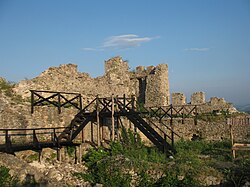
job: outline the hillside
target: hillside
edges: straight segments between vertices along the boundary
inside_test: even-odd
[[[236,107],[238,111],[245,112],[250,114],[250,104],[244,104],[246,105],[242,105],[236,106]]]

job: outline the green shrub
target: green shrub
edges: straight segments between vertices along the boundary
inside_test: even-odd
[[[110,186],[114,187],[121,186],[128,187],[130,186],[131,178],[130,174],[124,171],[122,167],[119,167],[122,165],[117,165],[113,159],[105,159],[100,162],[99,161],[93,169],[94,179],[95,184],[96,183],[100,183],[104,185],[105,186]]]
[[[250,181],[250,160],[248,157],[247,159],[243,159],[234,161],[234,162],[236,165],[235,167],[224,169],[223,172],[226,178],[226,179],[231,185],[236,186],[242,186],[248,181]]]
[[[201,186],[194,178],[193,176],[188,175],[184,177],[174,172],[170,171],[165,174],[167,175],[163,177],[158,180],[154,185],[154,186],[161,187],[197,187]]]
[[[3,166],[0,166],[0,186],[6,187],[9,186],[7,187],[17,186],[17,180],[15,178],[11,177],[11,175],[9,173],[9,169]]]
[[[138,186],[139,187],[149,187],[154,186],[154,184],[153,179],[145,172],[147,171],[143,171],[138,175],[140,176],[140,180]]]
[[[9,97],[13,96],[12,88],[14,87],[14,84],[10,82],[5,81],[4,79],[0,79],[0,92],[2,92],[6,94],[6,96],[10,96]]]
[[[13,89],[15,85],[16,84],[8,81],[3,80],[5,79],[0,79],[0,93],[4,93],[7,96],[12,98],[12,100],[18,103],[20,103],[24,101],[20,95],[16,95],[13,91],[12,89]]]
[[[69,145],[66,149],[69,156],[72,157],[74,156],[75,150],[77,148],[70,146]]]
[[[87,166],[87,167],[91,168],[95,165],[98,163],[96,162],[98,162],[104,158],[110,155],[109,152],[106,151],[102,148],[98,148],[100,149],[90,149],[88,153],[87,154],[83,156],[83,160],[84,160]]]
[[[102,148],[89,150],[87,154],[82,157],[88,167],[88,174],[76,174],[74,175],[85,179],[93,184],[100,183],[106,186],[130,186],[131,180],[131,174],[128,172],[132,169],[135,168],[140,174],[141,179],[139,183],[140,186],[149,186],[153,183],[150,177],[145,174],[145,167],[147,167],[149,162],[162,163],[166,162],[166,156],[153,147],[147,147],[143,144],[139,135],[134,133],[130,130],[123,129],[121,142],[111,142],[110,149],[106,150]]]

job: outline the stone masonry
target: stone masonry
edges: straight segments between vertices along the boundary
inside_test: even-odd
[[[192,94],[191,99],[191,104],[195,105],[204,104],[206,102],[205,99],[205,93],[203,92],[196,92]]]
[[[206,103],[205,93],[203,92],[196,92],[191,95],[191,100],[190,104],[193,105],[200,105],[199,107],[200,111],[197,112],[202,113],[217,112],[224,111],[228,111],[232,113],[237,111],[234,107],[232,103],[230,103],[226,102],[224,98],[213,97],[207,102]],[[186,96],[182,93],[172,93],[172,104],[175,105],[185,105],[186,103]]]
[[[157,66],[151,66],[147,67],[139,66],[133,71],[129,71],[128,62],[123,60],[121,57],[115,57],[105,61],[105,75],[95,78],[90,77],[90,75],[86,73],[78,72],[77,65],[71,64],[61,65],[58,67],[51,67],[36,77],[30,80],[25,80],[16,85],[14,89],[15,93],[27,99],[30,99],[30,89],[39,90],[45,90],[82,93],[83,101],[83,105],[89,103],[97,94],[101,97],[109,97],[112,93],[122,97],[125,93],[127,97],[134,95],[137,97],[138,101],[146,106],[165,106],[170,104],[170,98],[168,76],[168,64],[161,64]],[[12,105],[11,100],[3,94],[0,94],[0,123],[2,128],[21,128],[44,127],[55,127],[68,126],[73,118],[77,111],[71,108],[65,108],[59,115],[56,108],[46,106],[42,107],[37,107],[34,114],[30,115],[30,102]],[[195,92],[191,98],[191,104],[202,104],[203,108],[203,112],[217,111],[230,109],[231,113],[236,111],[232,104],[227,102],[222,98],[213,97],[207,103],[206,101],[204,92]],[[172,93],[172,105],[181,105],[186,104],[186,96],[182,93]],[[195,125],[191,125],[178,123],[179,124],[177,132],[181,132],[181,127],[186,128],[182,130],[192,135],[197,132]],[[85,135],[86,141],[91,139],[89,132],[90,132],[91,125],[87,125],[85,129],[86,134]],[[212,129],[206,130],[206,137],[209,137],[213,135],[208,134]],[[183,136],[188,136],[183,132]],[[215,132],[213,136],[217,135]]]
[[[172,93],[172,105],[185,105],[186,103],[186,98],[184,94],[182,93]]]
[[[166,106],[170,104],[169,84],[168,79],[168,65],[166,64],[161,64],[151,70],[151,73],[147,76],[146,81],[146,87],[145,100],[145,104],[147,107],[158,106]]]
[[[118,56],[105,61],[105,73],[102,77],[92,78],[86,73],[77,72],[77,65],[73,64],[60,65],[59,67],[52,67],[43,72],[42,74],[37,77],[30,80],[23,80],[16,86],[14,90],[16,93],[24,98],[30,97],[30,93],[29,90],[45,90],[69,92],[74,92],[81,93],[83,97],[83,101],[86,102],[87,98],[92,98],[98,95],[101,97],[108,97],[114,94],[120,96],[124,94],[128,97],[135,95],[139,101],[149,106],[156,106],[160,104],[169,105],[169,93],[168,72],[168,68],[167,64],[161,64],[155,67],[151,66],[146,69],[142,67],[138,67],[135,72],[129,72],[128,62],[123,60],[122,58]]]

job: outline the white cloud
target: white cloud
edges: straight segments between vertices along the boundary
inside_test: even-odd
[[[112,36],[108,38],[107,38],[102,47],[105,48],[109,48],[122,49],[134,47],[140,46],[141,43],[147,42],[152,40],[154,38],[146,37],[139,37],[138,35],[132,34],[126,34],[128,35],[124,35]]]
[[[107,38],[106,38],[104,42],[99,47],[93,48],[87,47],[80,49],[83,51],[103,51],[106,49],[125,49],[139,46],[143,43],[151,41],[153,39],[159,38],[159,36],[157,37],[139,37],[138,35],[132,34],[127,34],[125,35],[112,36]]]
[[[80,50],[87,51],[96,51],[98,49],[92,48],[83,48]]]
[[[209,48],[186,48],[185,51],[198,51],[203,52],[208,51],[211,49]]]
[[[82,51],[103,51],[105,49],[99,48],[81,48]]]

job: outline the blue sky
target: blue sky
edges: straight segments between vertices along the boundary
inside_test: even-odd
[[[8,80],[17,82],[24,79],[36,77],[43,71],[49,67],[69,63],[77,64],[80,72],[88,72],[92,77],[101,76],[104,72],[104,61],[114,56],[120,55],[125,60],[129,60],[129,65],[132,69],[140,65],[147,66],[167,63],[169,67],[170,88],[172,92],[184,92],[189,99],[191,93],[198,91],[206,91],[206,100],[213,96],[223,97],[228,101],[237,104],[250,103],[250,0],[178,0],[174,1],[164,0],[128,0],[124,1],[114,0],[76,0],[72,1],[60,0],[21,0],[0,0],[0,75]]]

